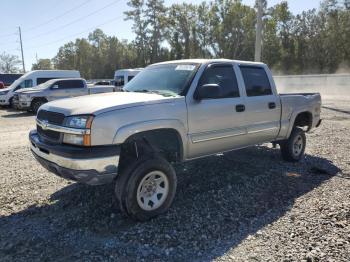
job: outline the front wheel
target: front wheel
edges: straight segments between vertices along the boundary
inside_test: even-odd
[[[31,111],[33,111],[36,115],[41,105],[45,104],[45,101],[41,100],[35,100],[34,102],[33,100],[31,107]]]
[[[167,211],[173,201],[175,195],[177,183],[176,173],[170,163],[163,158],[158,156],[152,156],[154,157],[149,157],[137,159],[119,174],[116,184],[115,192],[121,211],[128,216],[135,220],[142,221],[146,221]]]
[[[305,150],[306,144],[306,139],[305,132],[300,128],[294,128],[290,136],[287,140],[280,142],[281,153],[284,160],[291,162],[297,162],[303,158]]]

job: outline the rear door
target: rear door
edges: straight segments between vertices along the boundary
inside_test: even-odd
[[[244,120],[245,116],[244,107],[244,101],[241,90],[239,88],[234,68],[232,64],[223,64],[209,64],[198,81],[197,88],[205,84],[218,84],[221,89],[221,93],[216,97],[208,99],[203,99],[199,101],[195,100],[192,96],[187,96],[188,114],[189,140],[189,158],[193,158],[207,154],[225,151],[242,146],[247,143],[244,138],[246,134],[246,130],[244,126]]]
[[[251,144],[273,141],[277,137],[280,126],[281,106],[279,97],[276,93],[276,89],[272,87],[273,84],[271,78],[270,80],[264,66],[254,65],[239,65],[239,67],[245,88],[246,98],[245,97],[246,112],[245,117],[248,135],[247,136]]]

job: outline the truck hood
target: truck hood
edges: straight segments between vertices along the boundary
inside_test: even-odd
[[[140,93],[130,92],[118,92],[114,93],[106,93],[93,95],[89,95],[66,99],[58,100],[44,104],[40,109],[62,113],[67,116],[72,115],[92,114],[96,115],[113,110],[129,108],[130,107],[154,104],[170,102],[174,100],[174,97],[165,97],[161,95],[155,94]]]
[[[7,91],[9,91],[13,88],[8,87],[6,88],[0,89],[0,92]]]
[[[34,87],[32,88],[24,88],[16,91],[15,93],[18,94],[25,94],[36,93],[46,89],[48,87]]]

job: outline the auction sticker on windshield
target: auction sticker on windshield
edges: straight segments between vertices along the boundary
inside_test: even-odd
[[[190,65],[186,64],[188,65],[176,65],[178,66],[174,69],[177,70],[183,70],[190,71],[194,70],[195,66],[194,65]]]

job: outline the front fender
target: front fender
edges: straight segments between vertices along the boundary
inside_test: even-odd
[[[173,129],[178,132],[180,136],[183,150],[183,155],[186,156],[187,154],[187,132],[185,127],[183,123],[176,119],[159,119],[155,120],[151,120],[139,122],[134,123],[120,127],[116,132],[113,139],[113,144],[121,144],[125,142],[129,137],[138,133],[160,129]]]

